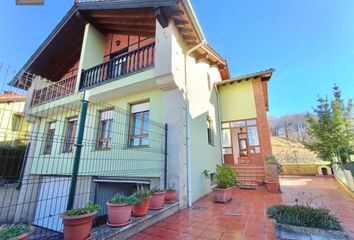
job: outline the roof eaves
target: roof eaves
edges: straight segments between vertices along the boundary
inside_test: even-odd
[[[152,7],[152,8],[173,6],[177,4],[178,0],[137,0],[133,1],[129,0],[115,0],[111,1],[95,1],[81,2],[77,4],[78,8],[78,10],[99,10],[118,9],[139,8],[147,8]]]
[[[215,83],[217,85],[219,85],[236,81],[238,81],[251,78],[259,77],[267,75],[271,75],[269,77],[272,75],[275,70],[275,69],[272,68],[270,69],[258,72],[245,75],[244,75],[227,80],[220,81]]]

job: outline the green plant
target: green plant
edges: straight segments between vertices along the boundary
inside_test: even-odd
[[[304,143],[305,147],[318,155],[318,157],[325,161],[331,161],[331,163],[336,163],[338,162],[344,164],[350,162],[350,154],[354,151],[353,110],[353,104],[351,99],[345,104],[342,98],[340,89],[334,84],[333,91],[333,100],[329,101],[327,97],[317,97],[318,106],[314,109],[314,114],[309,113],[306,115],[307,131],[309,136],[308,140]]]
[[[278,174],[282,174],[283,170],[281,165],[275,157],[276,156],[271,155],[270,156],[266,156],[265,158],[265,162],[268,164],[276,165],[277,167]]]
[[[88,214],[98,211],[101,209],[101,206],[97,204],[95,204],[91,202],[89,202],[85,207],[81,208],[73,209],[66,212],[65,211],[65,215],[70,216],[77,216],[81,215]]]
[[[203,176],[207,179],[209,179],[210,173],[211,172],[205,169],[202,173]]]
[[[152,194],[157,193],[165,192],[165,189],[162,189],[154,187],[154,188],[151,189]]]
[[[138,188],[134,193],[134,196],[139,199],[142,199],[150,197],[152,194],[151,190],[148,189],[144,187],[142,187]]]
[[[215,180],[218,188],[226,189],[238,183],[240,183],[239,182],[236,177],[236,172],[228,166],[224,165],[217,165],[216,168]]]
[[[32,226],[29,224],[15,224],[11,225],[4,225],[0,226],[0,238],[1,240],[10,239],[20,236],[23,234],[28,233],[32,231]]]
[[[176,191],[175,187],[175,183],[171,184],[173,185],[168,185],[167,189],[166,190],[167,192],[171,192]]]
[[[115,204],[126,204],[130,205],[137,204],[142,202],[142,200],[133,195],[127,196],[120,194],[118,194],[114,196],[109,200],[110,203]]]
[[[343,229],[337,217],[330,213],[329,209],[323,208],[315,208],[307,206],[299,205],[290,206],[286,205],[275,205],[267,209],[267,216],[272,219],[274,219],[277,223],[282,224],[292,225],[306,227],[314,228],[318,228],[326,230],[337,230],[342,231]]]

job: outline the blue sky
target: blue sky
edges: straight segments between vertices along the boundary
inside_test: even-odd
[[[228,60],[229,68],[232,76],[237,76],[272,68],[277,69],[269,85],[270,107],[269,115],[289,114],[309,110],[316,105],[316,95],[331,95],[331,88],[335,82],[341,87],[345,100],[354,97],[354,1],[350,0],[335,1],[331,0],[298,0],[294,1],[274,0],[252,0],[248,1],[234,0],[220,0],[216,2],[211,0],[191,0],[205,34],[208,42]],[[45,7],[15,7],[15,0],[0,0],[0,61],[15,67],[20,68],[32,54],[73,4],[73,0],[45,0]]]

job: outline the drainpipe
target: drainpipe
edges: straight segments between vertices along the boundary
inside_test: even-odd
[[[200,43],[192,48],[186,52],[184,64],[185,64],[185,92],[186,110],[185,115],[186,135],[186,151],[187,171],[187,189],[188,207],[192,207],[192,195],[191,168],[192,164],[191,163],[191,157],[190,142],[191,138],[190,138],[189,117],[189,95],[187,81],[187,58],[189,54],[190,54],[199,48],[205,45],[206,45],[206,41],[203,39]]]
[[[219,124],[219,137],[220,135],[219,139],[221,150],[221,160],[223,165],[224,163],[223,151],[222,138],[223,138],[222,133],[222,128],[221,113],[220,96],[217,85],[215,83],[214,86],[216,91],[217,99],[217,109],[218,109],[217,111],[219,123],[218,126]]]

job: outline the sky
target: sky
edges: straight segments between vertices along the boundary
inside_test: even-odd
[[[316,104],[316,100],[318,95],[331,97],[333,84],[336,83],[342,90],[343,98],[347,100],[354,97],[354,0],[266,0],[251,0],[247,1],[239,0],[191,0],[196,13],[208,43],[222,55],[228,62],[229,69],[232,77],[248,74],[272,68],[276,70],[269,84],[269,98],[270,110],[268,114],[274,116],[310,111]],[[15,68],[21,68],[70,8],[75,0],[45,0],[45,6],[27,7],[15,5],[16,0],[0,0],[0,63],[4,63]]]

